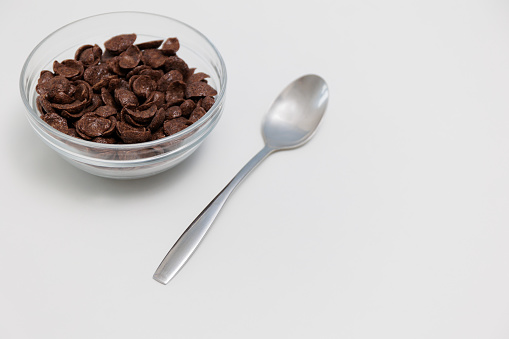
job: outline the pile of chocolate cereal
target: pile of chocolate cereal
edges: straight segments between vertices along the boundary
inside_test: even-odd
[[[42,120],[58,130],[74,137],[100,143],[123,144],[138,143],[162,138],[177,133],[197,121],[212,107],[217,91],[207,83],[208,75],[189,68],[185,61],[176,55],[180,45],[177,38],[145,42],[134,44],[137,34],[124,34],[113,37],[104,43],[105,52],[97,45],[84,45],[76,51],[74,59],[68,59],[61,62],[55,61],[53,65],[53,72],[46,70],[41,72],[36,89],[38,95],[37,104]]]

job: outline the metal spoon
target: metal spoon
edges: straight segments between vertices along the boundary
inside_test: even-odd
[[[203,239],[225,202],[236,187],[262,160],[275,151],[299,147],[309,140],[314,133],[327,107],[329,93],[327,85],[323,79],[316,75],[307,75],[297,79],[286,87],[272,105],[265,118],[262,127],[262,131],[265,143],[264,148],[250,160],[230,182],[209,204],[198,216],[185,231],[170,250],[155,272],[153,278],[163,284],[167,284],[179,271],[189,259]]]

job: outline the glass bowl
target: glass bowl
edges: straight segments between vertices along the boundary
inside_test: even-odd
[[[52,33],[36,46],[27,59],[23,67],[20,78],[20,90],[30,125],[46,144],[73,165],[89,173],[104,177],[120,179],[128,179],[146,177],[162,172],[178,164],[192,154],[216,125],[223,112],[227,79],[225,64],[219,52],[203,34],[186,24],[171,18],[153,14],[137,12],[117,12],[97,15],[79,20],[65,26]],[[104,50],[102,43],[114,36],[127,33],[136,33],[138,37],[136,43],[177,36],[180,43],[178,54],[189,66],[209,75],[208,83],[219,92],[215,97],[215,103],[204,116],[187,128],[177,133],[158,140],[135,144],[103,144],[79,139],[56,130],[41,119],[36,103],[37,94],[36,87],[41,70],[51,70],[54,59],[60,61],[73,58],[75,52],[80,46],[88,44],[98,44]]]

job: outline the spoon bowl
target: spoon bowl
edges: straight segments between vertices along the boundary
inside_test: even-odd
[[[242,180],[264,159],[274,151],[294,148],[302,145],[309,140],[316,130],[325,112],[329,95],[328,88],[324,80],[316,75],[306,75],[296,80],[286,87],[274,102],[268,112],[262,125],[262,133],[266,144],[239,172],[230,182],[209,204],[190,225],[172,247],[155,272],[153,278],[163,284],[167,284],[179,271],[189,259],[203,239],[229,196]]]
[[[328,103],[328,86],[322,78],[316,75],[306,75],[296,80],[287,86],[276,99],[271,106],[262,124],[262,133],[266,145],[276,150],[289,149],[298,147],[304,144],[312,137],[324,114]]]

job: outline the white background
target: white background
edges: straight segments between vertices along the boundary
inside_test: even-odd
[[[252,1],[143,1],[130,5],[123,1],[2,1],[0,15],[2,46],[0,143],[1,147],[0,306],[0,338],[110,338],[363,338],[509,338],[509,1]],[[221,52],[229,69],[225,115],[200,149],[181,165],[160,175],[142,180],[116,181],[92,176],[72,167],[42,143],[28,125],[17,84],[23,61],[41,39],[65,24],[90,15],[118,10],[138,10],[158,13],[184,21],[206,34]],[[308,72],[323,76],[330,86],[330,102],[324,121],[314,139],[300,149],[273,154],[236,190],[196,255],[167,287],[150,278],[163,256],[190,222],[262,145],[260,123],[271,102],[288,82]]]

